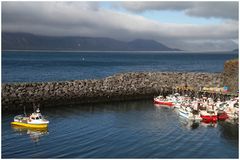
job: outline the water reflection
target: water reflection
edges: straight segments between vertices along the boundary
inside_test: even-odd
[[[179,116],[179,121],[181,125],[182,126],[190,130],[193,130],[198,128],[200,124],[200,121],[196,120],[191,120],[187,119],[184,117]]]
[[[221,132],[223,137],[227,139],[238,139],[238,137],[239,129],[238,124],[231,123],[227,121],[225,122],[219,122]]]
[[[216,128],[218,126],[217,122],[201,121],[201,124],[200,122],[201,126],[205,127],[209,127]]]
[[[13,131],[19,134],[20,135],[27,135],[25,134],[29,135],[30,139],[34,142],[36,143],[40,141],[40,137],[45,136],[43,135],[48,135],[49,133],[47,128],[40,129],[28,128],[20,126],[12,125],[12,127]]]
[[[160,108],[173,109],[175,108],[171,107],[170,107],[166,105],[156,104],[154,104],[155,107],[160,109]]]

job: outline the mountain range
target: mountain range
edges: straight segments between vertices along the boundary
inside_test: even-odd
[[[60,37],[56,36],[43,36],[26,33],[18,33],[2,32],[2,50],[62,50],[85,51],[180,51],[179,49],[171,48],[167,46],[156,41],[152,40],[137,39],[129,42],[121,41],[110,38],[85,37],[77,36],[64,36]]]

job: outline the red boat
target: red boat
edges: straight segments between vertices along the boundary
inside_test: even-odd
[[[229,118],[226,112],[221,112],[223,113],[218,113],[217,118],[218,116],[218,120],[225,120]]]
[[[154,98],[154,103],[157,104],[161,105],[166,106],[172,107],[174,105],[173,102],[165,100],[162,96],[157,96],[159,97]]]
[[[202,120],[205,122],[214,122],[218,120],[218,117],[216,115],[212,116],[205,116],[201,115]]]
[[[214,111],[209,112],[205,111],[200,111],[200,115],[203,121],[206,122],[216,122],[218,119],[217,113],[216,115]]]

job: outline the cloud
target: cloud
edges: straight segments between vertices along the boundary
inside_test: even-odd
[[[99,3],[91,2],[2,2],[2,30],[9,32],[24,32],[42,35],[57,36],[79,36],[102,37],[108,37],[120,40],[128,41],[139,38],[146,39],[153,39],[171,47],[179,48],[187,50],[230,50],[234,48],[232,39],[238,41],[238,21],[226,20],[224,23],[216,25],[198,25],[165,23],[147,19],[141,16],[105,9],[100,7]],[[211,47],[212,43],[221,44],[216,47]],[[199,43],[204,44],[201,42],[205,42],[210,45],[201,46]]]
[[[186,50],[191,51],[201,51],[201,47],[203,50],[204,51],[227,51],[235,49],[233,48],[238,48],[238,46],[234,40],[233,40],[227,39],[229,40],[183,40],[180,44],[179,41],[171,41],[165,42],[167,45],[170,44],[176,47],[177,48],[186,48]]]
[[[143,12],[151,10],[165,10],[182,11],[186,14],[190,16],[200,17],[207,18],[216,18],[227,19],[238,20],[238,3],[237,1],[233,2],[235,1],[230,2],[224,1],[216,2],[218,1],[206,2],[202,1],[202,2],[159,2],[156,1],[152,2],[143,1],[139,2],[129,2],[125,1],[120,3],[114,6],[122,7],[130,11],[137,12]]]

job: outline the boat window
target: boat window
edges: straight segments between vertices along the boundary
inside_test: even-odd
[[[238,108],[240,106],[238,105],[240,104],[236,103],[235,102],[234,107]]]
[[[36,120],[40,119],[38,118],[40,117],[36,117]]]
[[[39,119],[42,119],[41,115],[40,117],[39,115]]]
[[[34,116],[33,118],[32,116],[31,119],[35,120]]]

